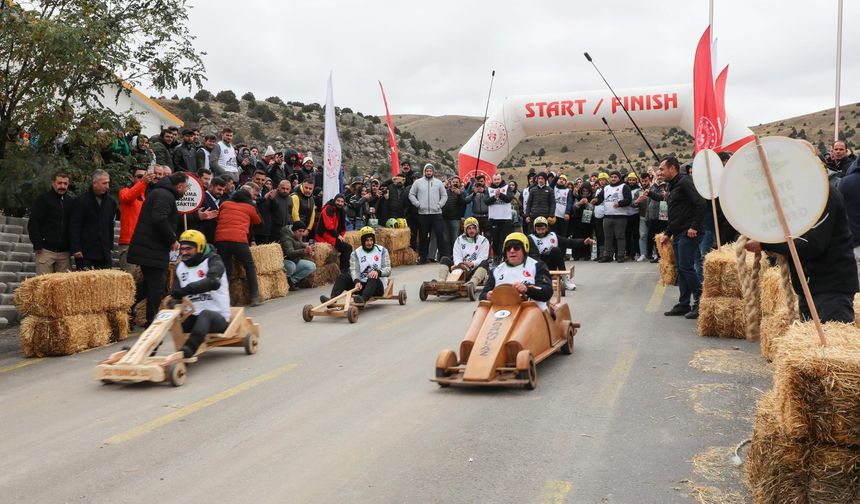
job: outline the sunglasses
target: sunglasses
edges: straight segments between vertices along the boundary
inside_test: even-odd
[[[523,245],[520,243],[513,243],[511,244],[506,244],[504,247],[504,252],[506,252],[510,250],[513,250],[518,251],[523,249]]]

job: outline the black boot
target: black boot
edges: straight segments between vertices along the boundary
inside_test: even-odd
[[[680,316],[685,315],[690,312],[690,306],[686,304],[682,304],[678,303],[670,311],[664,312],[664,316]]]

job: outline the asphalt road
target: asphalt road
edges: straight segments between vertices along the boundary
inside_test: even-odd
[[[673,304],[677,289],[656,287],[657,268],[649,263],[603,264],[579,262],[576,279],[579,289],[565,297],[581,326],[572,356],[555,355],[539,365],[537,390],[441,388],[429,381],[437,353],[444,348],[457,349],[474,307],[467,299],[418,301],[419,281],[434,277],[435,265],[396,269],[395,285],[406,285],[410,297],[406,306],[379,303],[364,310],[356,324],[330,317],[303,323],[300,307],[315,300],[324,289],[302,290],[249,311],[262,328],[259,354],[248,356],[240,349],[217,349],[190,366],[186,384],[178,389],[165,384],[103,385],[92,378],[93,368],[119,345],[61,358],[26,360],[13,350],[0,354],[0,501],[12,503],[107,502],[354,503],[604,503],[749,502],[740,471],[729,462],[734,445],[750,435],[755,397],[771,386],[768,371],[758,354],[758,343],[699,338],[693,321],[661,315]]]

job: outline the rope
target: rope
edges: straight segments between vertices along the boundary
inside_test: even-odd
[[[777,264],[779,268],[782,282],[782,288],[785,295],[788,313],[791,321],[798,320],[799,318],[799,310],[797,296],[793,289],[789,265],[787,257],[781,254],[776,254]]]
[[[741,235],[735,244],[735,250],[739,280],[744,301],[745,327],[745,337],[749,340],[756,340],[760,338],[761,311],[760,302],[760,289],[761,253],[756,253],[752,273],[748,274],[746,263],[746,253],[745,246],[749,240],[748,236]]]

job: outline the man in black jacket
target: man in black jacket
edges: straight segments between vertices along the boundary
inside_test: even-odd
[[[453,244],[460,234],[460,229],[461,219],[464,215],[466,206],[466,201],[461,184],[461,180],[457,175],[448,180],[447,195],[447,199],[442,208],[442,216],[445,223],[447,233],[446,238],[447,242]]]
[[[528,198],[525,209],[526,221],[531,226],[535,218],[540,216],[547,217],[554,216],[555,206],[555,199],[554,190],[547,183],[547,175],[542,172],[535,175],[536,185],[529,187]]]
[[[851,235],[841,193],[831,187],[824,211],[818,222],[807,232],[794,240],[795,247],[799,256],[816,309],[822,322],[834,321],[852,324],[854,321],[853,297],[860,287],[858,280],[857,267],[851,245]],[[793,261],[789,259],[793,290],[798,294],[801,319],[811,320],[812,316],[801,286]],[[771,244],[750,240],[746,246],[747,250],[754,252],[765,250],[789,256],[789,246],[785,243]]]
[[[58,172],[53,177],[51,189],[37,197],[32,206],[30,218],[28,222],[28,232],[34,250],[36,275],[57,272],[64,272],[71,269],[69,246],[69,226],[74,199],[67,194],[70,179],[66,173]]]
[[[695,271],[695,262],[700,253],[699,245],[703,234],[703,220],[707,202],[700,196],[695,188],[692,178],[680,172],[680,165],[677,159],[671,156],[663,159],[659,167],[662,179],[669,182],[668,221],[663,240],[672,239],[680,293],[679,302],[669,311],[663,314],[667,316],[679,316],[684,315],[689,319],[698,318],[698,304],[701,294],[701,282]]]
[[[408,209],[410,206],[408,199],[408,194],[409,190],[404,186],[405,178],[401,175],[397,175],[392,178],[392,183],[388,185],[388,192],[384,196],[388,202],[388,217],[398,219],[407,217]]]
[[[178,216],[176,201],[180,199],[187,189],[187,180],[185,172],[177,172],[159,180],[154,189],[149,192],[141,210],[137,225],[133,235],[128,253],[128,263],[140,265],[143,278],[137,292],[137,300],[147,298],[147,324],[151,323],[158,309],[166,287],[166,278],[170,257],[170,252],[178,250],[176,227]]]
[[[110,178],[108,173],[103,170],[97,169],[92,173],[90,189],[79,197],[75,202],[71,216],[70,227],[70,247],[79,269],[109,269],[112,265],[112,252],[114,240],[114,224],[117,214],[118,204],[108,193],[110,186]]]
[[[194,130],[187,128],[182,131],[182,143],[175,148],[172,153],[173,167],[173,171],[183,171],[193,173],[197,173],[197,147],[194,143]]]

